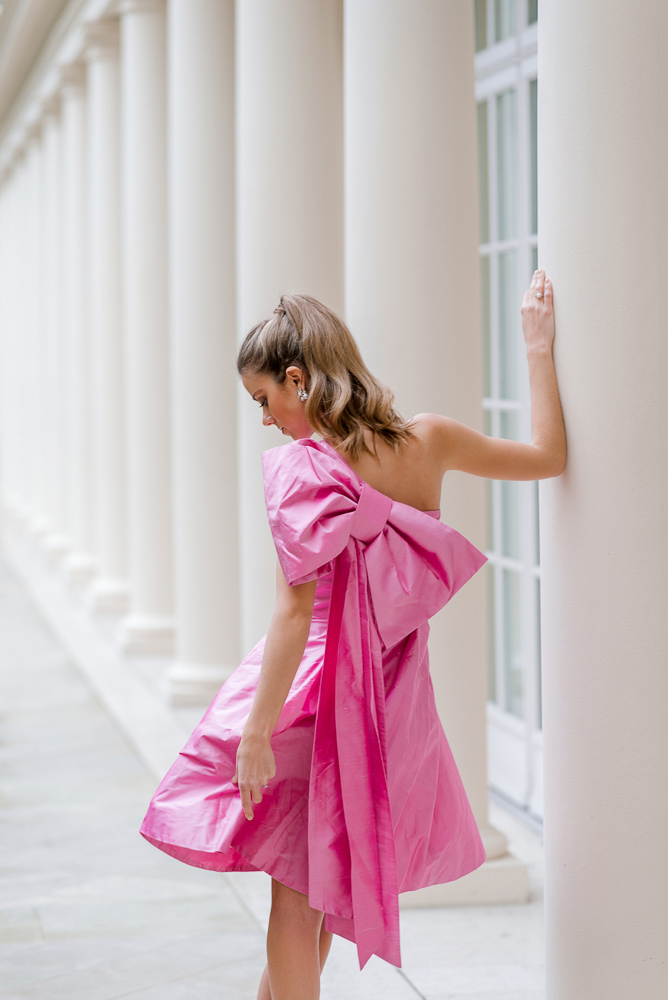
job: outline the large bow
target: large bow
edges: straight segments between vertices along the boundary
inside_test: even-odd
[[[413,507],[393,501],[364,483],[356,505],[336,517],[347,537],[335,563],[315,731],[309,794],[309,904],[326,912],[326,926],[346,936],[345,921],[352,921],[361,969],[373,953],[397,966],[401,966],[397,873],[388,783],[385,726],[385,697],[382,650],[401,640],[439,610],[486,561],[486,557],[457,531]],[[348,901],[342,913],[341,895]]]
[[[283,573],[290,586],[306,582],[334,569],[310,773],[308,835],[310,905],[325,912],[325,927],[357,942],[360,969],[373,953],[400,967],[398,880],[387,770],[383,653],[436,614],[487,560],[461,533],[413,507],[390,499],[361,480],[331,446],[307,438],[262,453],[268,518]]]

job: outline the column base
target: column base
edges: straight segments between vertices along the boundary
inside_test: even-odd
[[[479,826],[479,830],[486,852],[486,860],[488,861],[505,856],[508,852],[508,838],[504,833],[487,822],[484,826]]]
[[[179,662],[174,662],[169,668],[163,682],[163,689],[169,703],[174,706],[208,706],[224,683],[234,670],[234,666],[198,664]]]
[[[86,603],[95,614],[111,615],[125,615],[129,609],[129,586],[124,580],[101,577],[92,581],[85,595]]]
[[[83,587],[90,582],[95,574],[95,564],[93,558],[82,552],[73,551],[65,556],[62,563],[62,567],[65,578],[68,584],[77,587]]]
[[[150,656],[173,656],[175,643],[175,625],[173,619],[159,616],[130,615],[121,623],[118,633],[118,640],[121,651],[127,655]]]
[[[485,861],[478,869],[452,882],[430,886],[399,894],[399,909],[423,908],[464,905],[487,905],[501,903],[525,903],[529,901],[530,893],[528,866],[507,852],[504,856]]]
[[[70,549],[70,543],[68,538],[64,535],[57,532],[53,532],[43,537],[43,541],[44,549],[49,559],[54,563],[59,562],[66,554]]]

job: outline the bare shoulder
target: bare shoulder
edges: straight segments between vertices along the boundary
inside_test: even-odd
[[[448,459],[452,446],[456,441],[458,422],[446,416],[434,413],[425,412],[416,414],[413,418],[413,427],[424,443],[425,449],[431,460],[437,464],[443,472],[452,467],[448,463]]]

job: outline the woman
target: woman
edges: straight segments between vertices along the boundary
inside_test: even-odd
[[[245,388],[262,409],[264,425],[274,425],[293,442],[262,453],[266,507],[277,554],[277,604],[269,629],[222,687],[154,795],[139,832],[151,843],[186,863],[218,871],[263,870],[272,875],[272,906],[267,939],[267,961],[257,1000],[311,1000],[319,995],[319,977],[335,932],[357,943],[361,969],[373,953],[400,967],[398,893],[458,879],[485,862],[485,849],[436,710],[427,654],[428,621],[483,565],[487,558],[458,532],[439,521],[443,473],[452,468],[487,478],[533,480],[559,475],[565,464],[565,434],[552,357],[554,326],[551,284],[538,270],[521,306],[532,393],[532,444],[490,438],[450,418],[424,412],[405,422],[393,408],[393,394],[370,374],[347,327],[322,304],[307,296],[286,294],[272,316],[249,331],[236,362]]]

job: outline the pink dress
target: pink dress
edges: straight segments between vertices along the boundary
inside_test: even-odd
[[[266,507],[280,565],[289,585],[317,580],[312,622],[305,650],[271,740],[277,770],[250,822],[244,817],[234,776],[237,747],[256,691],[266,636],[260,639],[222,686],[153,796],[139,831],[150,843],[187,864],[217,871],[262,871],[307,896],[311,906],[325,913],[325,928],[356,943],[361,970],[373,953],[400,968],[398,893],[455,880],[481,866],[487,856],[465,791],[436,709],[427,648],[429,620],[484,564],[487,557],[458,532],[439,521],[439,511],[422,511],[391,499],[367,485],[328,442],[307,438],[262,453]]]

